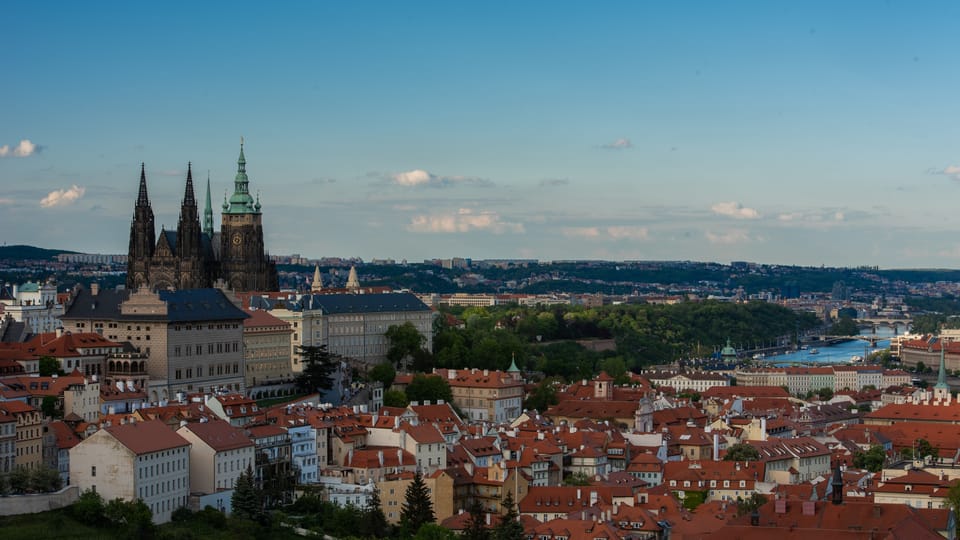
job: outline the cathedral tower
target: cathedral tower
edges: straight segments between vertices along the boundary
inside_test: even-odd
[[[188,163],[187,178],[177,228],[176,255],[179,263],[179,267],[177,288],[184,289],[207,287],[206,265],[203,258],[200,221],[192,176],[192,164]]]
[[[246,172],[246,164],[242,138],[233,195],[223,205],[221,232],[221,274],[229,287],[236,291],[269,290],[279,290],[276,267],[268,260],[264,248],[261,207],[259,199],[255,202],[249,191],[249,182]]]
[[[130,233],[128,255],[126,284],[128,288],[134,289],[149,283],[149,270],[150,260],[153,256],[156,236],[155,231],[154,216],[148,195],[145,174],[145,166],[142,162],[138,197],[135,206]]]

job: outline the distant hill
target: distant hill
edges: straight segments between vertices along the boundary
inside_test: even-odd
[[[17,245],[7,246],[0,246],[0,260],[47,260],[55,258],[57,255],[65,253],[77,253],[77,252],[65,250],[47,249],[25,245]]]

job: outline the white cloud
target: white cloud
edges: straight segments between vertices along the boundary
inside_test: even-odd
[[[11,205],[15,203],[14,199],[8,198],[0,198],[0,205]]]
[[[711,206],[711,210],[716,214],[734,218],[737,219],[756,219],[760,217],[760,213],[753,208],[743,207],[740,203],[731,201],[729,202],[719,202]]]
[[[606,240],[645,240],[650,236],[647,227],[631,226],[610,226],[608,227],[568,227],[562,229],[562,234],[569,238],[599,239]]]
[[[846,221],[846,215],[843,211],[820,210],[804,212],[797,211],[779,214],[776,219],[785,223],[794,223],[801,226],[807,226],[824,227],[832,224]]]
[[[544,179],[539,182],[539,187],[552,187],[565,186],[570,184],[569,179],[559,178],[550,178],[548,179]]]
[[[435,187],[440,188],[466,184],[482,186],[490,186],[494,184],[491,181],[483,178],[463,176],[444,176],[436,175],[422,169],[417,169],[409,171],[392,174],[389,181],[397,185],[407,187]]]
[[[646,240],[649,235],[648,229],[645,227],[633,226],[612,226],[607,228],[607,232],[611,238],[616,239]]]
[[[705,234],[706,239],[713,244],[729,245],[734,244],[749,242],[751,239],[747,231],[741,230],[733,230],[725,232],[717,233],[708,230]]]
[[[509,232],[520,234],[525,232],[523,223],[504,222],[496,211],[482,211],[478,212],[467,208],[462,208],[453,213],[414,216],[406,229],[412,232],[429,233],[458,233],[474,231],[487,231],[497,234],[501,234]]]
[[[0,146],[0,157],[29,157],[38,151],[40,147],[34,143],[27,139],[22,139],[14,148],[7,145]]]
[[[46,208],[69,205],[82,198],[85,192],[85,188],[81,186],[73,185],[70,188],[55,190],[46,195],[40,202],[41,207]]]
[[[570,227],[562,229],[562,235],[572,238],[596,238],[600,237],[600,229],[597,227]]]
[[[612,142],[600,146],[602,147],[600,148],[617,150],[633,148],[632,142],[627,138],[620,138]]]

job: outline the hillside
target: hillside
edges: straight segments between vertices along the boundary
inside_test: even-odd
[[[77,253],[73,251],[50,249],[46,249],[32,246],[22,245],[17,245],[7,246],[0,246],[0,260],[16,261],[21,260],[42,260],[53,259],[57,255],[63,253]]]

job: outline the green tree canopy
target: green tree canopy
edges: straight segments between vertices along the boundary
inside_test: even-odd
[[[512,492],[508,491],[503,501],[504,512],[499,523],[494,529],[492,536],[493,540],[525,540],[526,536],[522,525],[518,520],[519,515],[516,507]]]
[[[417,374],[413,378],[411,382],[407,387],[405,391],[407,398],[411,401],[416,401],[422,403],[427,400],[434,402],[441,399],[448,403],[452,401],[452,391],[448,382],[440,376],[432,375]]]
[[[726,453],[723,459],[726,461],[754,461],[759,459],[760,457],[758,450],[754,447],[747,443],[741,442],[742,443],[737,443],[727,448]]]
[[[871,472],[879,472],[883,467],[886,460],[886,454],[882,446],[878,445],[872,445],[869,450],[865,452],[859,451],[854,454],[853,463],[855,467],[865,469]]]
[[[297,376],[296,383],[299,391],[307,393],[320,392],[333,389],[334,375],[339,365],[339,358],[328,352],[325,345],[319,346],[298,346],[297,353],[300,357],[302,365],[302,373]]]
[[[379,489],[375,487],[363,512],[363,520],[360,527],[361,532],[365,537],[374,538],[386,538],[389,530],[389,526],[382,508]]]
[[[465,528],[461,534],[461,538],[465,540],[490,540],[491,536],[486,524],[486,516],[482,505],[478,499],[474,498],[468,509],[469,515]]]
[[[403,391],[395,390],[386,390],[383,395],[383,402],[384,406],[405,408],[409,405],[409,401],[406,395]]]
[[[60,374],[60,365],[57,359],[50,356],[41,356],[39,360],[39,375],[46,377],[56,374]]]
[[[400,325],[391,325],[385,333],[385,335],[389,343],[387,354],[387,358],[399,367],[401,367],[407,358],[413,358],[416,354],[422,350],[426,342],[426,337],[422,335],[410,321],[408,321]]]
[[[379,364],[370,369],[368,376],[369,380],[381,382],[385,391],[390,388],[396,376],[396,370],[393,365],[387,361]]]
[[[425,485],[421,473],[417,471],[412,482],[408,486],[405,493],[405,499],[401,509],[400,521],[403,528],[408,531],[419,531],[422,525],[436,522],[429,488]]]
[[[232,515],[241,519],[257,520],[261,513],[261,506],[260,495],[254,483],[252,469],[248,467],[247,471],[240,474],[235,482],[234,491],[231,498]]]
[[[830,335],[839,336],[854,336],[859,334],[859,328],[854,319],[848,316],[843,316],[836,323],[832,325],[828,332]]]

